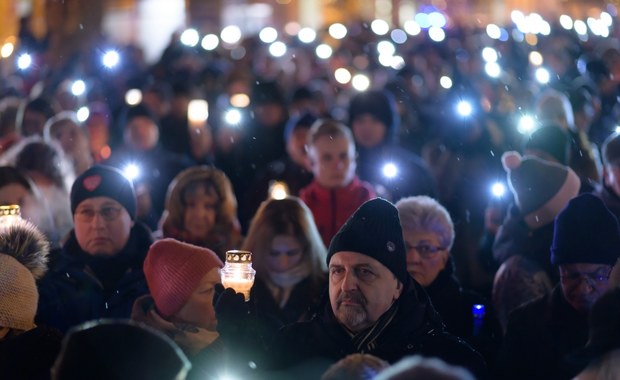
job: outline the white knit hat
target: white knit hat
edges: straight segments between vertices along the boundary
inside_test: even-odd
[[[29,330],[35,327],[34,320],[37,308],[38,298],[38,293],[34,278],[29,269],[27,268],[14,258],[6,254],[0,253],[0,327],[7,327],[12,329],[25,330]]]

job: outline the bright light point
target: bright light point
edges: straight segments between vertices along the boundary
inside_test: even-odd
[[[498,59],[498,54],[496,50],[490,47],[485,47],[482,51],[482,55],[483,59],[487,62],[496,62]]]
[[[229,125],[237,125],[241,122],[242,116],[241,112],[237,109],[232,109],[228,110],[224,115],[224,121]]]
[[[187,29],[181,34],[180,39],[181,43],[187,46],[191,47],[195,47],[198,43],[200,39],[198,32],[196,29]]]
[[[269,51],[272,56],[277,57],[281,57],[285,54],[286,54],[287,49],[286,45],[282,42],[278,41],[273,43],[269,46]]]
[[[304,27],[299,31],[298,36],[299,40],[304,43],[309,43],[313,42],[316,38],[316,31],[308,27]]]
[[[501,35],[501,30],[498,25],[493,24],[489,24],[486,28],[486,32],[489,37],[493,39],[499,39]]]
[[[487,62],[485,66],[485,71],[489,77],[494,78],[498,78],[501,74],[501,68],[497,62]]]
[[[539,33],[545,36],[546,36],[550,35],[551,31],[551,26],[548,22],[544,21],[540,23],[539,29]]]
[[[123,169],[123,174],[128,180],[132,181],[139,177],[140,173],[140,170],[138,166],[134,164],[127,164]]]
[[[453,85],[453,82],[450,77],[446,76],[442,76],[439,81],[442,88],[446,89],[450,89]]]
[[[294,22],[289,22],[284,26],[284,30],[286,34],[290,36],[294,36],[298,34],[301,27],[299,23],[292,21]]]
[[[366,75],[362,74],[356,74],[352,79],[352,85],[355,90],[362,92],[362,91],[366,91],[370,86],[370,81],[368,77]]]
[[[30,54],[24,53],[25,54],[20,55],[17,60],[17,65],[20,70],[24,70],[28,69],[31,65],[32,63],[32,58]]]
[[[352,77],[350,71],[345,68],[339,68],[335,70],[334,75],[336,81],[342,84],[345,84],[350,82]]]
[[[391,61],[392,56],[388,55],[379,55],[378,60],[381,65],[385,67],[389,67],[391,65],[392,59]]]
[[[208,34],[203,37],[201,44],[202,48],[208,51],[212,51],[212,50],[216,49],[219,44],[219,39],[217,35],[213,34]]]
[[[336,23],[331,25],[328,29],[328,31],[331,37],[335,39],[341,39],[345,37],[347,33],[347,29],[343,24],[339,23]]]
[[[8,42],[4,44],[0,50],[0,56],[3,58],[8,58],[13,52],[15,47],[13,43]]]
[[[104,54],[102,61],[104,66],[108,68],[112,68],[116,66],[119,62],[120,60],[120,56],[118,52],[114,50],[110,50]]]
[[[77,110],[76,115],[78,121],[83,122],[84,122],[89,118],[90,114],[89,108],[85,106],[82,107]]]
[[[421,27],[420,26],[416,21],[413,20],[409,20],[405,22],[403,26],[406,32],[410,35],[414,36],[418,35],[421,31]]]
[[[428,15],[425,13],[418,13],[414,16],[414,20],[418,23],[421,28],[427,28],[431,27],[431,26]]]
[[[275,42],[278,36],[278,33],[276,29],[272,27],[266,27],[261,30],[259,34],[259,37],[263,43],[270,43]]]
[[[405,43],[407,39],[407,35],[403,30],[399,29],[394,29],[390,34],[391,40],[398,44],[403,44]]]
[[[202,99],[194,99],[189,102],[188,107],[187,115],[190,122],[204,123],[208,119],[209,111],[208,102]]]
[[[391,56],[392,54],[393,56],[396,51],[395,45],[388,41],[382,41],[377,44],[377,50],[380,55],[386,55]]]
[[[498,198],[502,198],[505,195],[506,191],[506,187],[503,183],[497,182],[491,186],[491,191],[494,197]]]
[[[77,80],[75,81],[74,81],[71,87],[71,91],[74,96],[79,96],[83,94],[86,90],[86,85],[84,81],[82,80]]]
[[[581,20],[575,20],[574,23],[573,27],[576,33],[577,33],[580,35],[586,35],[587,33],[587,26],[585,22]]]
[[[613,21],[612,17],[609,13],[605,12],[602,12],[600,16],[600,19],[603,24],[608,27],[611,27],[613,23]]]
[[[467,117],[471,115],[473,111],[473,109],[471,103],[467,101],[463,100],[462,100],[458,102],[457,107],[457,111],[459,115],[463,117]]]
[[[440,42],[444,40],[445,38],[445,33],[443,29],[438,27],[432,27],[428,29],[428,34],[431,39],[436,42]]]
[[[270,197],[274,199],[279,200],[285,199],[288,195],[288,188],[286,184],[282,182],[278,181],[276,181],[271,185],[270,192]]]
[[[398,169],[395,164],[391,163],[388,163],[383,166],[382,171],[384,176],[391,179],[395,177],[398,173]]]
[[[233,94],[230,98],[230,104],[234,107],[240,108],[244,108],[248,106],[250,103],[250,99],[248,95],[244,93],[240,93],[236,94]]]
[[[234,25],[229,25],[222,29],[220,36],[221,40],[229,44],[235,44],[240,41],[241,37],[242,37],[242,33],[239,27]]]
[[[390,67],[394,69],[395,70],[399,70],[405,67],[405,63],[404,59],[400,56],[392,56],[390,59]]]
[[[546,84],[549,83],[550,79],[550,74],[548,70],[544,68],[540,67],[542,68],[538,68],[535,72],[535,76],[537,81],[542,84]]]
[[[515,10],[511,12],[511,20],[516,24],[522,23],[525,19],[525,16],[522,11]]]
[[[442,13],[438,12],[433,12],[428,15],[429,22],[430,24],[435,27],[441,28],[445,27],[447,22],[445,17]]]
[[[321,44],[317,46],[315,51],[317,56],[318,57],[322,59],[327,59],[331,57],[333,52],[332,48],[329,45],[325,44]]]
[[[620,126],[616,126],[615,129],[615,133],[620,133]]]
[[[522,134],[529,134],[535,129],[536,125],[535,119],[531,116],[526,115],[526,116],[521,117],[521,118],[518,123],[517,127],[517,131]]]
[[[573,21],[571,17],[567,15],[561,15],[559,19],[560,24],[565,30],[569,30],[573,28]]]
[[[131,89],[126,92],[125,97],[125,101],[128,105],[133,106],[138,104],[141,103],[142,99],[142,94],[141,90],[137,89]]]
[[[389,24],[384,20],[377,19],[372,22],[370,27],[373,32],[378,35],[384,35],[388,33],[389,31]]]
[[[541,53],[537,51],[531,51],[529,55],[529,61],[532,65],[537,66],[543,65],[544,59]]]

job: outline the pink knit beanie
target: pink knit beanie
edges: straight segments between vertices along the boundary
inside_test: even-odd
[[[223,268],[223,263],[214,252],[209,249],[167,238],[157,241],[151,245],[144,263],[144,272],[149,289],[159,313],[165,318],[171,317],[181,309],[198,286],[203,277],[215,267]]]

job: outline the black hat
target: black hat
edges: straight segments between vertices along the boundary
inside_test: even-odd
[[[392,203],[382,198],[376,198],[363,203],[340,229],[331,242],[329,247],[326,261],[328,266],[332,256],[336,253],[346,251],[360,253],[373,258],[381,263],[386,267],[406,286],[409,282],[410,277],[406,268],[406,251],[398,211]]]
[[[525,145],[525,150],[537,150],[547,154],[554,158],[559,163],[563,165],[568,165],[569,157],[569,149],[570,147],[568,134],[558,126],[554,125],[545,125],[531,134]]]
[[[388,132],[386,136],[391,136],[397,128],[397,124],[400,122],[396,109],[396,105],[392,95],[386,91],[372,90],[355,95],[351,100],[349,107],[349,126],[352,126],[355,119],[365,114],[369,114],[383,124]]]
[[[620,248],[620,226],[617,219],[607,208],[601,199],[591,194],[586,193],[570,200],[566,207],[559,213],[555,220],[553,241],[551,247],[551,261],[553,265],[580,263],[605,264],[614,266],[619,256]]]
[[[109,197],[120,203],[127,211],[133,220],[135,217],[137,205],[136,197],[133,185],[131,181],[123,175],[121,171],[113,167],[102,165],[97,165],[88,169],[77,178],[73,184],[70,196],[71,206],[71,210],[73,214],[80,203],[86,199],[94,197]]]

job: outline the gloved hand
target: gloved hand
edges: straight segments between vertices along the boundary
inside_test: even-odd
[[[233,334],[237,334],[241,332],[248,318],[249,310],[249,304],[245,302],[243,294],[235,292],[233,288],[225,288],[220,284],[216,284],[214,288],[215,292],[214,305],[218,326],[217,330],[224,338],[229,337]]]

